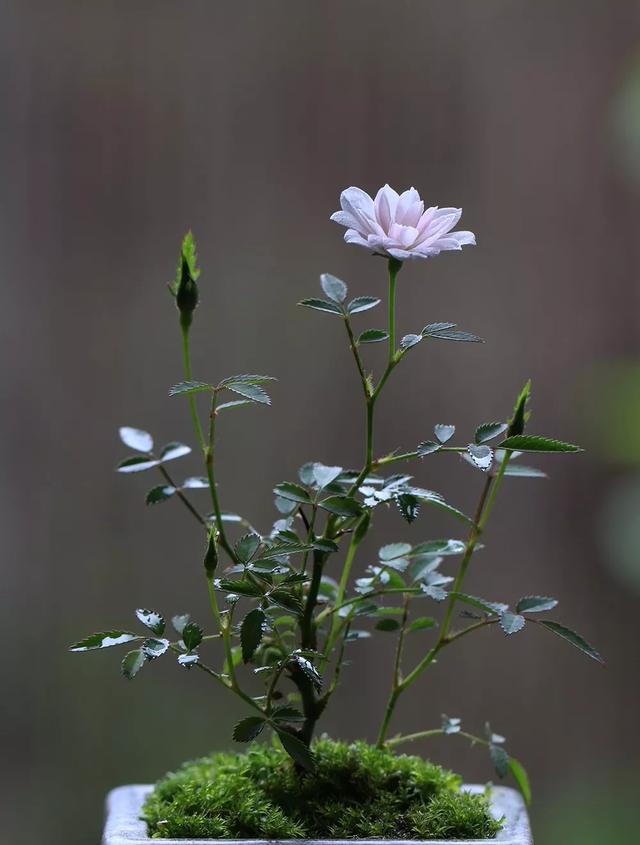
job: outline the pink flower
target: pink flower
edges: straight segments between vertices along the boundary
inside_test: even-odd
[[[430,207],[426,210],[418,192],[412,187],[400,195],[387,184],[378,191],[374,200],[364,191],[355,187],[349,187],[341,193],[340,202],[342,210],[334,213],[330,219],[348,228],[343,238],[348,243],[354,243],[366,247],[375,253],[393,257],[401,261],[411,258],[428,258],[446,250],[461,250],[463,245],[475,245],[475,235],[468,231],[451,231],[458,222],[462,214],[462,209]]]

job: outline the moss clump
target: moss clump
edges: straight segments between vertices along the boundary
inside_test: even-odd
[[[148,822],[150,836],[166,838],[248,838],[287,839],[308,838],[481,839],[494,837],[502,825],[492,817],[486,797],[459,792],[460,778],[436,765],[413,756],[398,756],[360,742],[349,744],[322,739],[313,744],[317,769],[311,774],[298,775],[286,753],[277,747],[257,746],[245,754],[217,754],[186,764],[159,782],[145,804],[143,818]]]

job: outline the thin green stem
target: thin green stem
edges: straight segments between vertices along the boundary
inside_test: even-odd
[[[181,323],[183,360],[183,365],[185,380],[190,381],[193,379],[192,372],[190,348],[190,328]],[[189,393],[188,400],[194,429],[198,443],[203,453],[206,447],[204,435],[197,408],[195,396]]]
[[[212,395],[209,418],[208,442],[205,447],[204,451],[207,475],[208,479],[213,510],[220,543],[232,560],[237,562],[235,553],[226,536],[218,494],[215,473],[215,444],[216,422],[217,414],[216,407],[217,395],[215,390]]]
[[[176,495],[194,517],[201,525],[206,526],[206,520],[196,509],[182,491],[175,483],[170,475],[161,463],[158,467],[160,472],[169,485],[175,489]]]
[[[468,733],[463,731],[457,731],[453,733],[449,733],[442,729],[433,729],[414,733],[403,736],[398,736],[386,741],[385,747],[393,747],[402,744],[436,736],[457,736],[468,740],[475,744],[479,744],[485,746],[489,746],[490,742],[485,739]]]

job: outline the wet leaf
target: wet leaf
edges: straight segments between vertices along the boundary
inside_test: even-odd
[[[142,643],[141,650],[147,660],[154,660],[164,654],[167,650],[169,646],[169,642],[167,639],[149,638]]]
[[[422,591],[429,597],[438,602],[443,601],[447,598],[448,595],[446,591],[440,587],[436,585],[429,585],[422,582],[421,587]]]
[[[402,516],[409,525],[416,520],[419,515],[420,509],[420,503],[418,499],[411,494],[400,494],[395,499],[396,504]]]
[[[192,381],[184,381],[177,384],[170,388],[169,392],[169,396],[185,395],[214,390],[213,385],[199,381]]]
[[[130,680],[134,678],[145,664],[146,660],[144,653],[141,649],[135,649],[135,650],[128,652],[122,661],[121,666],[121,671],[125,678]]]
[[[449,441],[453,436],[455,432],[455,425],[442,424],[438,424],[434,426],[434,432],[436,437],[440,444],[443,444]]]
[[[318,671],[311,661],[299,653],[294,653],[291,657],[291,661],[296,664],[318,692],[320,692],[322,688],[322,679]]]
[[[266,622],[266,614],[259,608],[255,608],[248,612],[241,624],[241,644],[243,660],[246,664],[249,662],[262,640]]]
[[[353,299],[349,304],[347,309],[349,314],[353,314],[368,310],[378,305],[381,301],[379,298],[367,296],[361,296]]]
[[[240,742],[249,742],[255,739],[261,733],[264,728],[266,723],[264,718],[260,716],[249,716],[238,722],[234,727],[232,736],[235,741]]]
[[[427,455],[435,452],[440,449],[442,444],[432,441],[424,441],[417,446],[417,452],[419,457],[423,457]]]
[[[235,545],[235,552],[238,559],[241,563],[248,563],[256,553],[262,542],[261,537],[257,534],[252,532],[245,535],[239,539]]]
[[[191,668],[199,662],[199,655],[196,653],[190,653],[186,654],[182,654],[178,656],[177,661],[179,665],[187,669]]]
[[[95,633],[76,643],[69,647],[69,650],[73,652],[83,652],[115,646],[143,639],[142,637],[129,632],[118,630]]]
[[[493,462],[493,450],[486,444],[479,445],[472,443],[467,446],[468,454],[473,464],[479,469],[486,472],[490,469]]]
[[[387,331],[375,329],[369,329],[361,333],[357,339],[357,344],[374,343],[388,340],[389,335]]]
[[[319,489],[323,489],[332,483],[343,472],[342,467],[334,466],[327,466],[321,463],[313,463],[311,471],[313,481]]]
[[[143,609],[136,609],[135,614],[139,621],[146,627],[158,636],[162,636],[165,630],[165,621],[161,614],[160,614],[155,611]]]
[[[507,423],[500,422],[484,423],[476,429],[475,436],[475,440],[476,444],[483,444],[503,433],[508,427]]]
[[[331,302],[315,298],[308,298],[299,302],[298,305],[306,307],[323,312],[330,313],[335,315],[342,316],[342,311],[338,306]]]
[[[525,618],[519,614],[515,614],[509,611],[503,611],[500,616],[500,626],[505,634],[510,635],[519,631],[525,626]]]
[[[528,596],[520,599],[517,605],[516,609],[518,613],[529,613],[549,611],[558,605],[558,600],[550,597],[532,596]]]
[[[148,432],[131,427],[125,426],[119,428],[119,435],[122,442],[128,447],[136,451],[146,453],[150,453],[153,449],[153,438]]]
[[[246,597],[261,597],[263,594],[262,590],[255,583],[245,580],[218,579],[215,583],[216,588],[228,592],[236,593]]]
[[[347,294],[347,285],[340,279],[328,273],[323,273],[320,277],[320,281],[322,289],[327,297],[333,302],[340,305],[345,301]]]

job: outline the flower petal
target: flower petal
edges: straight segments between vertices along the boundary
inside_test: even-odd
[[[357,230],[351,228],[346,231],[344,235],[344,239],[346,243],[354,243],[368,248],[370,245],[367,239],[362,236]]]
[[[384,231],[388,232],[390,225],[394,221],[397,204],[398,204],[399,196],[396,191],[386,184],[377,192],[374,204],[374,208],[377,221]]]
[[[400,195],[395,214],[395,222],[408,226],[416,226],[424,210],[424,203],[421,201],[419,193],[412,187]]]

